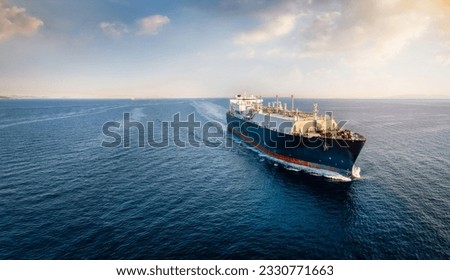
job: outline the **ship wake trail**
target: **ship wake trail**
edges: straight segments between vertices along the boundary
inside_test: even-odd
[[[32,116],[28,118],[22,118],[9,123],[0,123],[0,130],[2,129],[11,127],[19,125],[24,125],[52,121],[61,120],[71,118],[83,117],[85,116],[99,114],[104,113],[108,111],[123,107],[128,107],[126,106],[104,106],[102,107],[86,109],[81,110],[72,112],[68,112],[57,114],[51,114],[40,116]]]
[[[217,104],[211,102],[205,101],[195,101],[190,104],[195,108],[195,109],[198,114],[204,118],[209,121],[214,121],[219,123],[224,131],[226,130],[226,121],[225,117],[224,117],[227,110],[226,108]]]
[[[145,118],[147,115],[143,112],[143,108],[134,108],[131,112],[131,120],[137,121],[141,121],[146,119]]]
[[[138,122],[145,123],[146,120],[147,122],[147,115],[144,111],[144,107],[137,107],[130,110],[124,110],[121,114],[127,113],[131,114],[129,116],[131,122]],[[122,133],[124,127],[125,127],[124,119],[123,117],[120,119],[115,120],[115,122],[119,124],[119,127],[109,127],[110,131],[120,134]],[[100,133],[98,137],[99,141],[104,142],[109,142],[109,136],[105,135],[104,133]],[[123,107],[130,107],[128,106],[120,106]],[[132,135],[134,135],[134,132],[132,132]]]

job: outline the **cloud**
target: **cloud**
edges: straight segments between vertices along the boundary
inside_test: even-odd
[[[126,25],[120,22],[102,22],[98,25],[103,31],[105,34],[111,37],[115,38],[119,38],[123,35],[130,32],[130,31]]]
[[[0,41],[6,40],[13,37],[17,35],[27,35],[29,36],[33,34],[44,24],[42,20],[31,16],[26,13],[26,9],[24,8],[14,6],[8,7],[4,5],[4,1],[0,1]]]
[[[254,28],[235,35],[233,40],[235,44],[245,44],[249,45],[262,43],[282,38],[289,34],[295,29],[299,18],[305,13],[299,8],[303,1],[295,1],[287,0],[274,2],[266,0],[229,0],[222,2],[220,9],[225,11],[228,15],[229,13],[238,14],[245,13],[248,18],[257,18],[259,22],[258,26]]]
[[[450,1],[446,0],[434,0],[429,4],[435,4],[432,7],[433,17],[436,23],[437,29],[438,27],[440,37],[445,41],[442,44],[442,50],[437,53],[436,57],[436,61],[442,65],[446,66],[450,64],[450,16],[449,18],[450,10]]]
[[[257,28],[239,33],[232,38],[234,43],[250,45],[257,49],[257,53],[265,54],[273,56],[285,56],[301,58],[310,57],[325,57],[336,56],[356,65],[370,65],[384,63],[400,53],[413,43],[423,38],[432,32],[438,33],[439,38],[444,42],[436,47],[444,50],[437,52],[437,60],[446,65],[450,59],[450,48],[438,46],[450,46],[450,0],[367,0],[363,1],[345,0],[323,1],[305,1],[282,0],[272,5],[267,1],[264,9],[257,5],[260,0],[234,0],[232,6],[235,11],[241,9],[245,11],[250,19],[257,19],[262,22]],[[264,50],[263,42],[273,42]],[[251,3],[255,4],[255,11],[249,11]]]
[[[344,1],[341,10],[326,12],[317,15],[309,24],[304,33],[307,40],[304,51],[314,55],[323,55],[337,53],[348,54],[358,60],[362,60],[374,62],[382,62],[396,55],[411,42],[424,34],[430,23],[430,17],[412,4],[412,0],[383,1],[379,0],[368,0],[364,1]]]
[[[170,22],[170,20],[167,16],[159,15],[153,15],[138,20],[137,22],[138,28],[138,32],[139,34],[150,35],[157,35],[162,27]]]
[[[444,66],[450,65],[450,50],[446,52],[442,52],[436,55],[436,61],[440,64]]]
[[[157,35],[162,27],[170,22],[170,20],[167,16],[159,15],[152,15],[147,17],[140,19],[136,21],[136,26],[130,28],[125,24],[121,22],[117,21],[113,22],[102,22],[99,24],[99,28],[102,29],[105,34],[113,38],[121,38],[124,34],[132,32],[143,35]]]
[[[263,24],[259,27],[253,30],[239,34],[235,39],[234,42],[239,44],[254,43],[258,43],[267,41],[288,34],[292,31],[295,26],[296,20],[296,16],[289,14],[284,14],[274,17],[266,17]]]
[[[449,41],[445,44],[443,44],[442,50],[438,52],[437,53],[435,59],[437,63],[443,66],[447,66],[450,65],[450,40],[447,40]]]

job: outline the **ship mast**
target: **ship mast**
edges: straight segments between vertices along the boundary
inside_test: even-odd
[[[314,103],[313,106],[314,110],[313,108],[313,113],[314,119],[312,120],[317,121],[318,108],[318,104],[316,103]]]
[[[294,95],[291,95],[291,111],[293,114],[294,110]]]
[[[317,121],[318,109],[318,105],[319,104],[315,103],[313,105],[314,110],[313,108],[313,124],[314,128],[318,129],[317,128]]]
[[[279,109],[279,98],[277,94],[276,96],[276,110],[278,113]]]

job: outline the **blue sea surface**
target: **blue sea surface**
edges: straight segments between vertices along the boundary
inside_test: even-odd
[[[0,108],[0,259],[450,259],[450,100],[318,100],[321,112],[332,111],[337,120],[348,120],[347,128],[366,136],[367,142],[356,164],[361,170],[361,178],[350,182],[341,182],[285,167],[271,160],[228,133],[220,139],[222,144],[214,148],[206,145],[179,147],[174,144],[172,131],[168,136],[169,145],[165,147],[138,146],[137,128],[132,129],[130,147],[102,148],[102,142],[113,140],[102,133],[103,123],[115,121],[123,125],[123,113],[130,113],[132,121],[155,122],[156,140],[161,138],[161,124],[179,113],[181,120],[186,120],[192,112],[201,123],[212,121],[224,125],[228,99],[179,99],[166,100],[1,100]],[[182,132],[182,139],[202,140],[202,130],[195,129],[194,135]],[[313,100],[297,100],[296,106],[311,112]]]

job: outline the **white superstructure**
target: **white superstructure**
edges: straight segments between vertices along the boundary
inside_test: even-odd
[[[323,115],[319,115],[318,106],[316,102],[314,104],[312,113],[306,113],[294,108],[294,103],[293,96],[291,96],[291,108],[287,109],[287,103],[279,102],[278,95],[275,102],[270,102],[264,107],[262,97],[258,97],[253,95],[236,95],[234,99],[230,99],[230,106],[229,110],[231,114],[238,118],[278,131],[284,133],[302,135],[308,137],[326,136],[330,137],[349,138],[354,137],[348,130],[340,130],[331,113]]]

